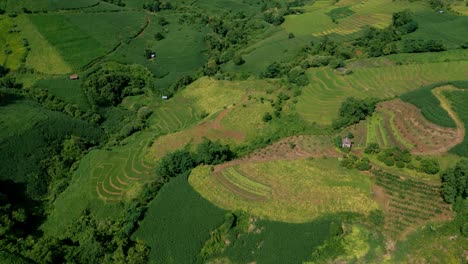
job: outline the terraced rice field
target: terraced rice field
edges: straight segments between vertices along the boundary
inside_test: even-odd
[[[119,202],[126,198],[133,193],[128,191],[138,185],[154,177],[153,169],[154,165],[144,160],[144,158],[149,138],[136,142],[132,142],[132,144],[117,151],[103,151],[92,160],[90,175],[95,183],[94,192],[98,198],[106,202]]]
[[[371,0],[366,2],[358,1],[341,1],[333,5],[333,1],[317,1],[310,6],[304,8],[306,12],[303,14],[287,16],[283,27],[289,32],[293,32],[299,35],[306,35],[321,36],[334,34],[334,37],[347,39],[347,35],[358,32],[367,26],[372,26],[378,28],[383,28],[391,24],[392,18],[392,13],[400,11],[408,8],[412,10],[428,9],[421,4],[415,3],[410,4],[406,3],[402,4],[391,0]],[[339,19],[334,22],[325,14],[337,8],[338,7],[349,7],[354,13],[349,16]]]
[[[265,162],[242,162],[238,164],[226,166],[227,164],[216,166],[212,172],[209,166],[204,166],[194,169],[189,177],[189,182],[205,199],[222,208],[229,210],[244,210],[253,215],[273,220],[298,223],[310,221],[325,213],[348,212],[354,212],[366,214],[377,207],[370,197],[370,178],[355,171],[347,170],[341,167],[336,158],[322,159],[280,160]]]
[[[446,220],[451,217],[451,213],[447,204],[445,204],[439,194],[439,186],[433,184],[411,179],[405,179],[380,170],[374,170],[373,174],[375,178],[376,185],[373,192],[375,197],[383,211],[385,216],[385,223],[382,231],[391,239],[398,240],[402,239],[407,235],[423,224],[428,221],[442,219]]]
[[[172,106],[164,106],[157,108],[155,112],[151,116],[149,120],[151,128],[156,130],[161,134],[168,134],[177,131],[183,130],[188,128],[196,122],[199,118],[195,112],[195,110],[189,105],[179,105],[174,107]]]
[[[379,98],[390,98],[403,93],[417,88],[421,86],[442,81],[463,79],[466,74],[467,62],[459,61],[461,62],[449,62],[393,66],[375,67],[355,67],[351,75],[343,76],[337,74],[332,70],[325,68],[312,69],[307,72],[312,82],[308,86],[303,88],[302,94],[297,105],[298,112],[308,121],[328,125],[335,118],[342,101],[347,97],[352,97],[361,98],[373,96]]]
[[[236,167],[229,167],[214,175],[217,181],[227,189],[239,196],[245,198],[249,200],[262,200],[267,198],[271,193],[271,188],[268,186],[255,181],[251,179],[240,173]]]

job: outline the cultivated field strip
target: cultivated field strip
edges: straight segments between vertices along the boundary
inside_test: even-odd
[[[443,202],[439,192],[438,186],[411,179],[404,179],[386,172],[379,170],[375,170],[372,172],[375,177],[375,181],[376,185],[383,189],[383,194],[381,194],[378,200],[385,201],[381,205],[384,211],[385,219],[384,231],[391,239],[402,239],[408,234],[426,222],[431,220],[448,218],[450,214],[448,206]]]
[[[462,61],[460,62],[451,62],[420,64],[379,67],[356,67],[351,75],[343,76],[337,74],[332,70],[325,68],[312,69],[308,71],[311,82],[308,86],[304,87],[297,106],[297,110],[307,121],[314,122],[321,124],[330,124],[333,118],[335,118],[342,101],[347,97],[353,96],[359,98],[374,96],[380,98],[389,98],[417,88],[421,86],[446,80],[453,80],[464,78],[466,72],[467,62]]]

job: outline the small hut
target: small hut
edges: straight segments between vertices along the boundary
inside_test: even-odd
[[[78,80],[79,78],[80,77],[76,74],[73,74],[69,76],[69,79],[72,80]]]
[[[164,95],[162,96],[162,100],[168,100],[168,96]]]
[[[342,148],[351,148],[352,144],[351,139],[350,140],[347,136],[346,138],[343,138],[342,141]]]

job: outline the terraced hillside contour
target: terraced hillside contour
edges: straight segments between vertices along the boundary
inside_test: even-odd
[[[144,139],[129,147],[121,151],[104,153],[94,160],[91,166],[91,175],[95,182],[95,192],[98,198],[105,202],[113,203],[122,201],[126,196],[128,191],[134,186],[142,183],[152,178],[153,174],[154,165],[144,161],[144,157],[149,139]]]
[[[371,182],[368,176],[341,167],[337,159],[330,158],[317,160],[280,160],[265,162],[245,162],[230,166],[222,165],[211,169],[207,165],[194,169],[189,177],[189,181],[193,188],[209,201],[222,208],[229,210],[244,210],[252,215],[278,221],[286,222],[301,223],[313,220],[326,213],[351,212],[366,214],[378,207],[370,197]]]
[[[311,84],[303,88],[302,94],[297,105],[297,110],[308,122],[316,122],[320,124],[330,124],[337,114],[342,101],[347,97],[353,96],[357,98],[374,97],[385,99],[390,98],[415,89],[421,86],[448,80],[456,80],[465,78],[468,62],[462,61],[458,62],[449,62],[405,65],[394,65],[378,67],[355,67],[351,75],[343,76],[337,74],[332,70],[325,68],[312,69],[307,72],[311,80]]]
[[[371,143],[377,143],[383,147],[390,147],[397,146],[403,149],[409,149],[414,154],[441,154],[448,151],[462,142],[465,134],[465,129],[463,124],[456,114],[451,108],[446,99],[442,94],[443,91],[459,90],[449,86],[445,86],[432,90],[439,100],[443,109],[448,112],[450,116],[455,122],[458,128],[450,128],[437,125],[429,121],[421,114],[421,110],[409,103],[396,99],[378,104],[376,111],[372,116],[356,125],[352,126],[351,130],[355,136],[354,141],[356,149],[362,148]]]

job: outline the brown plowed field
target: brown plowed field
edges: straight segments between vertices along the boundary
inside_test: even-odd
[[[413,146],[411,150],[413,154],[435,154],[444,153],[462,141],[464,133],[460,133],[458,129],[442,127],[427,121],[422,115],[420,111],[416,106],[404,102],[399,99],[396,99],[381,103],[381,111],[393,113],[394,117],[393,119],[386,119],[387,122],[392,122],[391,126],[385,125],[386,129],[390,129],[389,134],[397,133],[400,138]],[[395,128],[397,131],[392,131],[391,127]],[[393,136],[397,139],[399,137]]]

